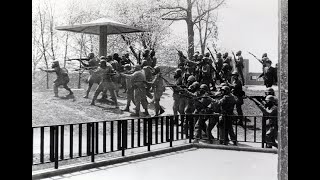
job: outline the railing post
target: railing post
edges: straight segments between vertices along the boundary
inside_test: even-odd
[[[34,132],[32,127],[32,129],[32,166],[33,164],[33,134]]]
[[[191,143],[194,135],[194,116],[191,114],[187,116],[189,116],[189,126],[188,124],[189,132],[189,143]]]
[[[88,156],[92,155],[90,154],[91,146],[90,148],[91,144],[91,136],[90,138],[91,134],[91,129],[90,125],[91,127],[90,123],[87,123],[87,156]]]
[[[91,162],[94,162],[95,161],[94,157],[95,159],[94,154],[95,156],[95,150],[94,152],[95,148],[95,131],[94,124],[96,123],[90,123],[91,133],[91,139],[92,137],[91,141],[92,145],[91,143],[91,153],[90,151],[91,155]]]
[[[265,146],[265,141],[266,127],[266,118],[264,117],[262,117],[262,148],[266,147]]]
[[[123,120],[121,124],[123,125],[121,125],[122,127],[122,148],[121,146],[122,150],[122,156],[125,156],[125,150],[127,147],[127,133],[128,135],[127,130],[128,130],[127,125],[127,120]]]
[[[59,137],[58,139],[59,135],[59,126],[55,126],[54,129],[55,133],[54,140],[54,145],[55,143],[54,148],[54,155],[55,153],[54,158],[54,168],[57,169],[58,169],[58,158],[59,150],[58,145]]]
[[[50,133],[49,131],[50,136],[49,138],[50,140],[49,145],[50,143],[49,147],[50,145],[49,150],[50,148],[49,152],[49,156],[50,156],[49,158],[51,162],[54,162],[54,127],[52,126],[50,126],[50,131],[49,129]]]
[[[121,135],[122,121],[120,120],[118,121],[117,122],[117,150],[121,150],[121,138],[122,140]]]
[[[174,146],[173,145],[174,135],[174,118],[172,115],[170,118],[170,147]]]
[[[152,139],[152,118],[148,118],[147,121],[148,119],[148,143],[147,141],[148,147],[148,151],[152,150],[151,149]]]

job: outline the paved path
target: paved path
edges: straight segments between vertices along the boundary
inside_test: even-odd
[[[186,180],[205,179],[230,180],[277,180],[277,154],[225,150],[207,149],[192,149],[183,151],[166,154],[116,165],[92,169],[54,177],[47,179],[80,180],[86,180],[90,179],[99,180],[151,180],[173,180],[182,179]]]

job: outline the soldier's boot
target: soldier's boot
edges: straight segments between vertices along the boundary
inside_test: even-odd
[[[234,146],[237,146],[238,145],[237,141],[233,140],[235,141],[232,141]]]
[[[89,91],[86,91],[86,95],[82,98],[88,98],[89,96]]]

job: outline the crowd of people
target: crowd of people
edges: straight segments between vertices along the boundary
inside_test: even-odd
[[[247,98],[243,89],[245,82],[243,71],[244,66],[243,61],[242,52],[233,53],[233,58],[227,53],[224,54],[216,52],[216,56],[209,52],[202,55],[197,51],[191,59],[186,58],[181,51],[178,51],[179,59],[179,63],[174,75],[175,82],[171,83],[163,76],[160,68],[157,64],[157,60],[154,50],[146,50],[143,54],[143,59],[140,64],[134,64],[129,58],[129,54],[124,54],[121,59],[117,53],[106,57],[102,56],[98,58],[92,53],[90,53],[86,62],[82,61],[83,67],[88,69],[90,73],[88,82],[96,82],[98,86],[91,101],[91,105],[95,105],[95,102],[100,93],[102,93],[102,99],[106,99],[108,90],[115,106],[118,107],[117,97],[120,87],[124,88],[127,95],[127,104],[123,111],[130,111],[131,101],[135,106],[134,112],[130,115],[140,117],[140,104],[144,110],[142,114],[149,117],[147,96],[155,106],[155,117],[160,115],[165,112],[160,103],[161,97],[167,86],[173,89],[173,111],[174,115],[214,115],[212,116],[196,116],[196,123],[194,129],[196,143],[202,136],[201,134],[203,130],[208,138],[209,142],[213,142],[214,137],[211,132],[214,127],[218,124],[220,131],[220,142],[225,144],[229,142],[229,136],[234,145],[237,145],[236,137],[231,124],[236,123],[243,127],[244,121],[242,107],[244,103],[243,99]],[[263,72],[261,75],[264,79],[267,88],[265,98],[260,98],[248,97],[254,102],[262,112],[267,122],[267,147],[277,146],[276,140],[277,130],[277,101],[272,86],[276,81],[276,70],[271,65],[271,61],[265,52],[262,58]],[[56,72],[58,78],[54,83],[54,90],[55,96],[58,96],[58,87],[62,85],[66,89],[70,92],[68,96],[73,96],[73,93],[67,85],[69,81],[68,72],[65,68],[61,68],[58,61],[54,61],[52,65],[53,70],[43,70],[49,72]],[[88,98],[91,86],[86,93],[85,98]],[[188,125],[182,124],[186,130]],[[235,117],[234,109],[237,113]]]

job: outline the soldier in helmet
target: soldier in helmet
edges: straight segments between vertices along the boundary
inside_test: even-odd
[[[272,64],[271,60],[267,59],[266,62],[266,67],[264,67],[263,72],[259,77],[259,78],[263,77],[265,86],[268,88],[268,87],[272,87],[272,85],[277,83],[277,73],[275,69],[270,65]]]
[[[135,65],[134,68],[134,73],[130,75],[128,74],[121,73],[121,75],[127,78],[131,79],[132,86],[134,90],[134,101],[136,106],[135,111],[137,111],[133,114],[130,115],[132,116],[139,116],[140,110],[140,103],[144,109],[145,110],[144,115],[147,116],[149,115],[148,108],[148,103],[146,99],[146,79],[144,71],[142,70],[140,65]]]
[[[234,107],[236,105],[237,101],[235,97],[230,94],[230,89],[228,86],[224,86],[221,88],[222,94],[223,92],[223,97],[219,100],[219,104],[221,108],[221,112],[222,116],[219,119],[220,139],[220,144],[222,144],[224,142],[225,145],[227,145],[229,140],[228,135],[229,135],[231,140],[232,140],[234,145],[237,145],[236,135],[235,134],[232,125],[232,119]]]
[[[235,59],[236,65],[235,65],[238,72],[241,77],[243,87],[245,85],[245,81],[243,73],[244,65],[244,61],[242,55],[241,56],[242,52],[240,51],[239,50],[236,54],[236,56],[239,58]]]
[[[173,108],[173,112],[176,116],[179,111],[179,114],[184,114],[184,110],[186,105],[187,99],[184,97],[179,95],[179,91],[176,91],[179,89],[180,91],[183,85],[182,78],[182,71],[181,69],[177,69],[175,72],[174,77],[175,81],[175,85],[181,88],[174,89],[173,87],[173,101],[174,99]]]
[[[68,96],[73,96],[73,92],[71,90],[68,86],[67,84],[68,84],[70,80],[68,74],[68,72],[66,68],[61,68],[59,64],[59,61],[53,61],[52,64],[51,69],[44,69],[40,68],[40,70],[51,73],[54,72],[56,73],[57,77],[57,78],[54,82],[53,87],[54,85],[54,91],[55,97],[59,97],[58,94],[58,88],[59,86],[63,86],[69,92]]]
[[[250,98],[258,107],[262,112],[265,120],[266,120],[266,147],[268,148],[272,148],[272,146],[276,147],[277,148],[278,146],[275,140],[277,139],[278,130],[277,113],[278,112],[277,107],[275,103],[276,102],[276,98],[272,95],[268,95],[265,99],[266,103],[265,105],[253,98]]]
[[[134,105],[135,104],[134,99],[134,89],[132,85],[131,77],[129,76],[125,78],[124,77],[126,84],[127,101],[126,107],[122,110],[125,111],[129,112],[130,111],[129,107],[130,108],[131,101],[132,101]],[[122,73],[127,74],[133,74],[133,72],[130,65],[129,64],[125,64],[124,69],[125,71]],[[121,77],[123,77],[122,75]]]
[[[113,68],[115,73],[116,73],[113,77],[112,75],[112,80],[114,84],[116,96],[119,97],[120,97],[119,94],[119,90],[121,82],[121,79],[119,75],[120,67],[118,62],[119,58],[119,55],[116,53],[115,52],[113,56],[110,56],[112,55],[107,56],[107,62],[111,64]]]
[[[227,63],[223,63],[222,69],[221,70],[219,74],[221,78],[222,82],[230,82],[231,80],[231,71],[230,67]]]
[[[163,78],[160,71],[160,67],[156,66],[154,68],[154,76],[155,76],[152,82],[151,83],[154,93],[155,112],[155,116],[157,116],[163,113],[164,113],[164,111],[162,107],[160,105],[160,99],[162,95],[165,90],[164,81],[163,83]]]
[[[99,84],[94,94],[94,96],[92,100],[91,105],[95,105],[95,101],[100,93],[100,92],[104,92],[109,91],[111,96],[111,98],[114,102],[115,106],[118,107],[118,104],[116,96],[114,90],[115,92],[115,87],[113,82],[112,80],[112,76],[115,75],[115,72],[111,64],[105,61],[101,61],[100,63],[100,67],[96,70],[95,71],[96,73],[101,74],[102,78],[102,80]]]
[[[244,122],[243,115],[242,106],[244,103],[243,99],[244,95],[245,95],[243,90],[242,89],[242,83],[239,79],[239,73],[235,71],[235,72],[232,73],[232,81],[230,85],[229,83],[229,86],[232,90],[232,94],[237,97],[236,109],[237,111],[238,118],[238,122],[240,126],[243,126],[243,120]]]
[[[195,109],[194,114],[209,114],[208,109],[208,107],[211,103],[211,99],[206,96],[208,96],[210,95],[209,91],[209,87],[205,84],[201,84],[199,88],[199,97],[197,101],[195,101]],[[196,116],[197,120],[194,128],[195,132],[195,139],[194,143],[198,143],[199,140],[201,135],[202,131],[207,132],[207,128],[209,127],[205,123],[208,118],[207,116]],[[210,133],[206,135],[209,136],[209,140],[215,139],[214,138],[211,133]]]
[[[93,54],[92,52],[88,54],[88,59],[89,59],[88,63],[88,67],[99,67],[99,60],[95,57],[94,52]]]
[[[150,55],[151,63],[151,67],[154,68],[156,66],[157,62],[157,58],[155,56],[155,51],[153,50],[151,50]]]
[[[150,64],[147,60],[143,60],[141,64],[141,68],[143,69],[146,79],[147,82],[151,82],[153,79],[153,73],[154,69],[148,64]],[[153,99],[153,97],[150,91],[151,91],[151,85],[149,84],[148,83],[146,87],[147,89],[146,88],[147,97],[150,97],[148,98]]]

